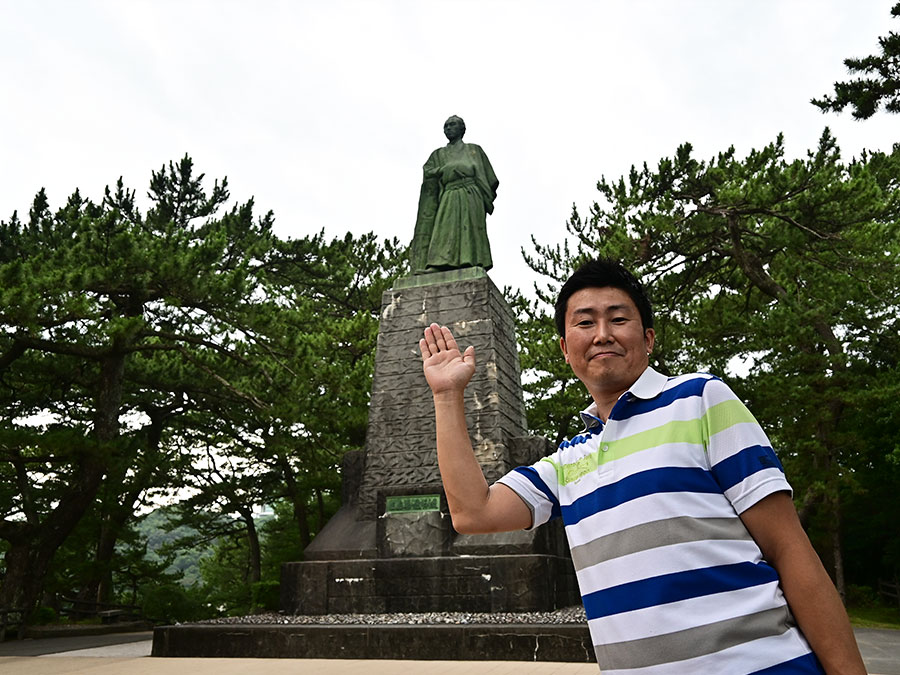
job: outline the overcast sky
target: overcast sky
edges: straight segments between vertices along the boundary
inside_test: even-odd
[[[227,176],[234,199],[254,197],[261,212],[273,209],[281,237],[301,237],[323,229],[331,237],[374,231],[383,236],[411,240],[423,163],[432,150],[445,143],[441,124],[452,113],[465,118],[468,141],[483,146],[500,180],[495,212],[487,221],[496,264],[491,276],[498,286],[530,287],[532,281],[518,251],[534,233],[541,242],[560,242],[573,202],[586,213],[600,176],[618,177],[633,164],[655,163],[689,140],[704,159],[733,144],[741,156],[785,133],[788,155],[802,156],[830,125],[847,158],[865,148],[890,149],[900,117],[881,114],[866,122],[854,122],[848,113],[824,115],[807,101],[831,91],[833,81],[846,78],[843,58],[875,53],[878,36],[900,27],[888,12],[894,0],[524,0],[248,2],[172,0],[0,0],[0,218],[6,221],[15,209],[24,217],[38,188],[46,187],[54,209],[78,186],[84,195],[99,201],[104,187],[121,176],[144,196],[152,170],[187,153],[209,178]]]

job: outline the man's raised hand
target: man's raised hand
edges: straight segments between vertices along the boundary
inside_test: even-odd
[[[423,361],[423,368],[426,379],[434,395],[463,391],[475,372],[475,347],[469,346],[462,354],[449,328],[434,323],[425,329],[423,339],[418,341]]]

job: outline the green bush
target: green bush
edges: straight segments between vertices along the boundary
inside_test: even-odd
[[[866,608],[876,607],[879,603],[878,593],[869,586],[865,586],[849,584],[846,589],[846,604],[851,607]]]
[[[277,581],[262,581],[252,584],[252,606],[256,608],[261,609],[276,611],[280,608],[280,583]]]
[[[210,617],[213,613],[209,608],[201,591],[195,586],[186,588],[175,582],[163,582],[146,584],[140,588],[141,604],[144,617],[154,622],[172,623],[198,620]]]
[[[58,621],[58,617],[57,613],[53,608],[46,606],[41,606],[32,612],[28,623],[32,625],[43,625],[55,623]]]

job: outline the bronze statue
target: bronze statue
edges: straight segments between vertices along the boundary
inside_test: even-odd
[[[498,182],[488,158],[480,146],[462,142],[466,124],[459,116],[451,116],[444,124],[444,133],[449,141],[447,145],[432,152],[424,166],[417,218],[411,250],[412,274],[418,274],[478,266],[487,270],[492,267],[492,259],[486,229],[486,214],[492,213]]]

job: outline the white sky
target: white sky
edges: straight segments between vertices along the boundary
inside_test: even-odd
[[[832,128],[847,158],[866,148],[887,150],[896,139],[900,117],[881,114],[866,122],[854,122],[848,113],[823,115],[808,99],[831,92],[833,81],[847,79],[842,59],[877,52],[877,37],[900,27],[888,12],[894,0],[462,0],[447,2],[412,0],[256,2],[171,0],[0,0],[0,218],[7,220],[15,209],[24,217],[38,188],[46,187],[54,209],[78,186],[84,195],[99,201],[104,186],[121,176],[144,196],[152,170],[187,153],[210,179],[227,175],[234,199],[255,197],[260,213],[273,209],[279,235],[297,238],[324,229],[329,237],[371,231],[408,242],[412,236],[422,165],[432,150],[445,143],[441,126],[448,115],[459,114],[467,123],[466,141],[482,144],[501,180],[495,213],[487,221],[496,266],[490,275],[498,286],[531,287],[531,278],[519,252],[534,233],[541,242],[561,242],[573,202],[586,213],[600,176],[618,177],[633,165],[672,155],[679,144],[689,140],[703,159],[734,144],[740,156],[785,132],[788,155],[798,157],[814,146],[826,124]]]

